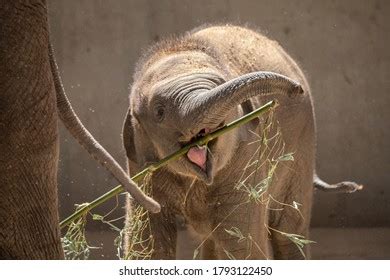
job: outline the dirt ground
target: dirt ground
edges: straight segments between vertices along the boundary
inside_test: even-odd
[[[318,242],[312,246],[311,254],[313,259],[386,259],[390,259],[390,228],[312,228],[310,239]],[[116,234],[115,232],[103,231],[91,231],[86,233],[91,246],[102,246],[102,250],[92,250],[90,259],[117,259],[116,254],[116,249],[112,244]],[[188,242],[188,236],[186,232],[179,232],[178,246],[180,247],[184,242]],[[192,259],[192,252],[187,251],[178,256],[179,259]]]

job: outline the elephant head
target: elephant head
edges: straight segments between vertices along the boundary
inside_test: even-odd
[[[130,166],[139,169],[172,153],[196,138],[213,131],[236,117],[239,105],[254,96],[278,94],[293,96],[303,93],[301,86],[296,82],[284,76],[270,72],[254,72],[228,80],[221,70],[214,66],[210,58],[204,54],[190,52],[170,55],[156,61],[140,71],[136,77],[130,93],[130,107],[124,124],[123,135]],[[234,157],[235,149],[238,145],[237,133],[228,133],[208,143],[207,147],[192,147],[185,156],[176,161],[169,163],[168,168],[173,172],[189,177],[195,177],[211,185],[216,174]]]

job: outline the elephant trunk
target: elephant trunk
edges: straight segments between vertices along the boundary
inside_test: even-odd
[[[191,101],[187,110],[188,114],[191,118],[193,123],[200,124],[196,126],[197,131],[195,133],[204,128],[212,128],[218,125],[224,120],[231,109],[249,99],[256,96],[265,96],[273,94],[278,94],[285,95],[289,97],[294,97],[304,92],[299,83],[285,76],[271,72],[253,72],[228,81],[212,89],[193,96]]]

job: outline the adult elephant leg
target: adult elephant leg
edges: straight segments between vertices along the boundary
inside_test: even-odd
[[[60,240],[57,193],[58,132],[55,94],[48,53],[49,40],[46,1],[18,1],[0,1],[0,226],[0,259],[59,259],[64,258]]]

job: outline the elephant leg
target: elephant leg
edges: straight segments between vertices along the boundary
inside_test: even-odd
[[[213,234],[213,238],[215,242],[216,246],[215,252],[219,259],[268,259],[270,256],[270,249],[268,237],[268,231],[265,224],[268,218],[266,206],[255,202],[246,202],[239,204],[229,204],[221,205],[217,212],[218,217],[216,221],[216,228]]]
[[[0,150],[0,259],[64,259],[64,253],[61,245],[58,210],[57,177],[57,169],[59,150],[56,102],[48,55],[49,33],[46,1],[35,1],[0,1]]]
[[[290,194],[284,197],[286,198],[279,197],[277,198],[278,202],[274,201],[270,205],[270,209],[284,208],[280,211],[274,211],[270,210],[270,224],[271,240],[274,257],[276,259],[299,259],[310,258],[309,245],[306,245],[300,250],[296,244],[283,233],[300,235],[305,239],[309,239],[309,232],[311,208],[312,185],[312,181],[308,180],[306,185],[302,181],[287,188],[296,191],[296,193],[291,195],[291,191],[285,193]],[[298,202],[302,205],[298,207],[299,211],[293,207],[287,206],[281,206],[280,202],[281,202],[287,205],[294,205],[294,202]]]
[[[125,231],[124,250],[126,259],[175,259],[176,251],[177,229],[175,215],[169,210],[167,206],[163,207],[161,212],[157,214],[153,214],[145,210],[129,199],[131,198],[127,198],[126,208],[127,208]]]
[[[218,259],[217,253],[216,251],[215,242],[211,239],[207,239],[204,243],[201,249],[201,258],[204,260],[213,260]]]
[[[175,215],[166,211],[162,211],[157,214],[151,214],[150,220],[151,232],[154,243],[152,254],[152,259],[176,259],[176,251],[177,231],[176,224]]]
[[[302,249],[301,247],[302,253],[299,249],[296,244],[285,235],[279,232],[291,234],[297,234],[302,236],[306,239],[308,239],[309,223],[304,221],[300,219],[293,219],[293,214],[286,214],[281,217],[278,225],[271,228],[275,228],[275,230],[271,230],[271,241],[274,257],[276,259],[304,259],[310,257],[309,252],[309,245],[305,245]],[[291,212],[291,210],[288,211]]]

